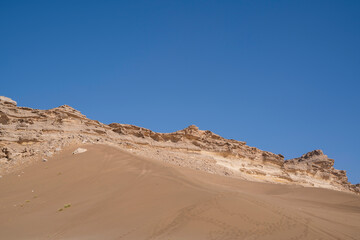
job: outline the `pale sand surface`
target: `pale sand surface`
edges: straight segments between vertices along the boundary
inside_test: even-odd
[[[360,197],[352,194],[323,189],[252,182],[210,174],[137,157],[105,145],[82,146],[89,151],[76,155],[71,154],[75,148],[66,150],[45,162],[39,162],[16,173],[1,177],[0,182],[0,239],[123,239],[200,240],[225,239],[229,240],[238,239],[325,239],[360,239]],[[63,206],[67,204],[72,204],[67,209]]]

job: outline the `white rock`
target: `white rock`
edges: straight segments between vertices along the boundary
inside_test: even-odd
[[[17,104],[17,102],[9,98],[4,96],[0,96],[0,102],[8,103],[12,104],[16,106]]]
[[[49,161],[48,160],[44,158],[42,161],[45,162]]]
[[[77,149],[73,152],[73,154],[77,154],[86,152],[88,150],[83,148],[79,148]]]

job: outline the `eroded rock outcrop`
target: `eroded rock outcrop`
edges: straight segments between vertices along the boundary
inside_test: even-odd
[[[346,171],[342,170],[338,170],[334,168],[334,160],[329,158],[320,150],[315,150],[305,154],[298,158],[286,160],[284,164],[284,168],[288,173],[292,174],[292,179],[295,181],[305,181],[315,186],[320,186],[325,183],[331,183],[331,185],[336,185],[341,188],[345,188],[354,191],[359,191],[359,188],[355,185],[350,184],[346,175]]]
[[[136,137],[145,139],[147,138],[159,143],[173,143],[175,148],[182,148],[189,150],[214,152],[222,156],[232,158],[242,158],[251,160],[256,162],[263,163],[264,162],[282,166],[284,162],[284,157],[278,154],[274,154],[270,152],[262,151],[254,147],[247,146],[245,142],[230,139],[226,139],[210,131],[199,130],[194,124],[182,130],[177,131],[173,133],[157,133],[150,130],[132,125],[113,123],[108,126],[113,127],[113,131],[122,135],[131,135]]]
[[[316,150],[303,155],[299,158],[284,161],[284,157],[280,154],[276,154],[253,147],[247,146],[245,142],[224,138],[210,131],[204,131],[193,125],[182,130],[171,133],[159,133],[133,125],[114,123],[106,125],[95,120],[91,120],[70,106],[66,105],[47,110],[41,110],[24,107],[18,107],[16,102],[6,97],[0,97],[0,176],[38,160],[45,159],[55,154],[65,147],[93,143],[109,144],[118,147],[136,154],[191,168],[216,174],[225,175],[256,181],[260,181],[320,187],[345,191],[360,192],[360,186],[350,184],[347,179],[345,171],[333,169],[334,160],[330,159],[320,150]]]

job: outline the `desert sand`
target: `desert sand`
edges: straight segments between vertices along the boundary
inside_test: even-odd
[[[253,182],[209,173],[137,156],[117,148],[104,145],[84,145],[86,152],[74,155],[72,153],[78,146],[69,147],[51,157],[45,162],[39,161],[27,167],[0,178],[0,239],[27,239],[137,239],[185,240],[246,239],[360,239],[360,196],[352,193],[293,185]]]

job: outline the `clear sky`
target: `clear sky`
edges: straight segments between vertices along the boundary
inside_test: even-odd
[[[263,150],[284,154],[286,159],[296,157],[315,149],[321,149],[331,158],[335,158],[335,168],[347,170],[351,183],[360,183],[360,1],[315,1],[195,1],[105,1],[28,1],[0,0],[0,94],[13,98],[22,106],[45,109],[67,104],[79,110],[90,118],[106,123],[117,122],[137,125],[161,132],[172,132],[193,124],[226,137],[244,141]]]

